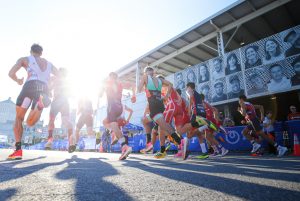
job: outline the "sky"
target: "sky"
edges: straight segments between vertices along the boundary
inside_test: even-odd
[[[7,77],[10,69],[20,57],[28,56],[32,43],[38,43],[44,47],[43,56],[57,68],[63,67],[69,70],[69,79],[73,93],[72,99],[76,100],[83,96],[88,96],[95,102],[101,82],[110,72],[122,67],[142,55],[226,7],[236,0],[117,0],[9,0],[0,0],[0,53],[1,57],[0,78],[0,101],[10,97],[15,101],[22,87]],[[16,75],[26,78],[26,70],[22,70]],[[45,111],[42,118],[46,119]],[[76,105],[73,100],[72,108]]]

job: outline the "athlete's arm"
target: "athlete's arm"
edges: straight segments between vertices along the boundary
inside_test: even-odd
[[[244,102],[240,102],[240,113],[244,116],[246,116],[246,110],[245,103]]]
[[[19,79],[16,75],[17,72],[23,67],[25,67],[26,68],[28,64],[28,61],[26,57],[25,57],[18,59],[18,60],[15,65],[11,68],[8,75],[9,75],[9,77],[20,85],[22,85],[24,81],[24,77],[23,77]]]
[[[125,104],[125,109],[128,113],[129,111],[129,115],[126,121],[127,122],[129,122],[132,116],[133,112],[133,110],[127,106]]]
[[[254,108],[259,110],[260,112],[261,121],[263,121],[264,117],[264,109],[262,105],[254,105]]]
[[[160,81],[162,81],[162,85],[163,84],[168,86],[167,91],[165,98],[167,100],[169,97],[171,93],[172,87],[173,89],[173,84],[170,82],[164,79]]]
[[[138,86],[137,91],[139,93],[141,93],[144,86],[146,85],[147,77],[146,75],[142,75],[144,76],[142,77]]]

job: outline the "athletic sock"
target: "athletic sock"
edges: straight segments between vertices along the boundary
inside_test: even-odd
[[[218,144],[218,148],[222,149],[220,148],[224,147],[220,144]]]
[[[52,138],[53,136],[53,130],[48,130],[48,139]]]
[[[125,140],[125,144],[128,145],[128,136],[124,136]]]
[[[165,146],[161,146],[161,153],[164,153],[165,151]]]
[[[178,135],[178,134],[174,132],[174,133],[171,134],[171,136],[179,146],[181,143],[181,139]]]
[[[197,129],[201,132],[202,132],[208,128],[208,127],[209,126],[205,125],[200,127]]]
[[[125,139],[125,137],[123,135],[120,139],[119,137],[119,142],[121,143],[121,147],[125,145],[126,144]]]
[[[16,150],[21,150],[21,142],[16,142],[15,144]]]
[[[216,145],[212,145],[212,147],[214,151],[214,152],[219,153],[219,151]]]
[[[146,136],[146,140],[147,144],[151,142],[151,133],[147,133]]]
[[[207,153],[207,151],[205,143],[200,143],[200,148],[201,146],[202,153]]]

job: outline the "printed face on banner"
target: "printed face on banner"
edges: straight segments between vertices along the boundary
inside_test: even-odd
[[[209,62],[208,64],[208,62],[205,62],[201,63],[197,65],[196,66],[198,73],[198,83],[202,83],[206,82],[210,80],[210,73],[208,67]]]
[[[218,79],[223,78],[225,75],[225,70],[224,66],[223,57],[219,57],[209,60],[209,64],[211,71],[211,80],[214,81]]]
[[[235,101],[240,95],[245,94],[248,96],[253,97],[300,89],[300,25],[250,44],[241,48],[228,53],[221,57],[217,57],[196,65],[185,70],[175,74],[175,84],[176,88],[180,88],[185,95],[185,87],[188,82],[194,82],[198,92],[204,94],[207,101],[213,104],[220,104],[231,101]]]

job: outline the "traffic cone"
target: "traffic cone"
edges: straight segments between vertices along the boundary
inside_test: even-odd
[[[300,156],[300,146],[298,137],[296,133],[294,133],[294,151],[293,155],[296,156]]]

